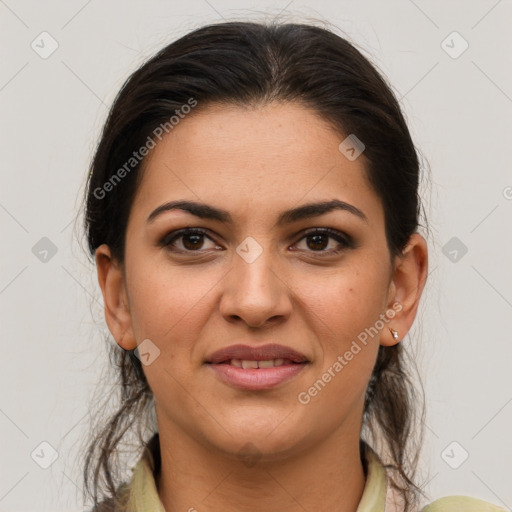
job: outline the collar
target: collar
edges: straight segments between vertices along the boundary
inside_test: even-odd
[[[147,444],[141,457],[133,469],[133,473],[128,487],[130,492],[127,512],[166,512],[159,498],[154,475],[159,472],[161,463],[158,432],[156,433]],[[385,512],[386,506],[386,494],[388,486],[386,471],[380,459],[374,450],[365,442],[361,439],[360,444],[366,476],[366,480],[361,499],[356,512]]]

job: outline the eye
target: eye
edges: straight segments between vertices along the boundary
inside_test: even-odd
[[[354,245],[351,237],[336,230],[328,228],[314,228],[307,231],[300,241],[305,240],[307,249],[308,248],[312,250],[307,252],[314,252],[325,253],[328,255],[337,254],[346,249],[353,248]],[[335,239],[338,243],[338,247],[330,250],[324,250],[329,244],[329,239]]]
[[[168,247],[176,249],[183,252],[203,252],[198,250],[204,247],[204,238],[208,238],[215,246],[210,248],[220,247],[207,235],[207,231],[199,228],[187,228],[167,234],[160,242],[161,246],[168,248]],[[181,239],[181,247],[176,247],[175,241],[176,242]]]
[[[336,230],[328,228],[314,228],[307,231],[299,241],[306,240],[306,247],[311,250],[307,252],[324,253],[327,255],[337,254],[344,250],[355,247],[351,237]],[[200,250],[205,249],[204,244],[205,237],[214,245],[210,249],[220,248],[208,234],[206,230],[199,228],[188,228],[169,233],[162,238],[159,245],[166,248],[180,252],[205,252]],[[329,243],[329,239],[338,241],[338,247],[330,250],[325,250]],[[179,240],[181,240],[181,248],[176,245]]]

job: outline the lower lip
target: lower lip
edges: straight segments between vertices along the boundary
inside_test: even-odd
[[[303,370],[307,363],[283,365],[278,367],[255,369],[245,369],[227,364],[207,364],[223,382],[240,389],[253,391],[269,389],[274,387],[296,376]]]

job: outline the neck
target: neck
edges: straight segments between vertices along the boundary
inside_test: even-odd
[[[356,512],[365,484],[365,473],[361,459],[358,429],[354,429],[354,435],[347,437],[346,433],[338,432],[308,450],[285,459],[273,460],[263,457],[247,458],[242,462],[215,451],[209,450],[190,437],[166,425],[159,425],[161,458],[161,470],[157,478],[157,486],[159,495],[166,512],[188,511],[193,512],[216,512],[226,510],[236,510],[242,512],[296,512],[328,510],[339,512]]]

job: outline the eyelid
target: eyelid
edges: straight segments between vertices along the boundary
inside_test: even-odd
[[[315,227],[311,228],[308,228],[301,233],[302,237],[316,233],[324,234],[334,238],[341,238],[344,242],[348,243],[352,243],[352,237],[346,233],[342,231],[336,229],[324,227]]]
[[[355,244],[353,238],[346,233],[332,228],[322,227],[312,227],[304,230],[299,233],[298,237],[294,243],[294,245],[301,241],[308,236],[315,234],[321,234],[333,239],[344,246],[344,248],[325,251],[306,251],[314,254],[323,255],[331,255],[339,253],[347,249],[355,248]],[[219,245],[211,235],[209,230],[205,228],[191,227],[187,227],[167,233],[159,242],[159,245],[166,248],[174,241],[179,238],[188,234],[195,234],[202,235]],[[199,253],[206,251],[200,250],[195,251],[189,250],[176,249],[176,252],[187,253]]]
[[[169,232],[160,239],[159,244],[164,247],[168,246],[175,240],[185,235],[190,234],[194,234],[203,235],[208,238],[212,241],[216,243],[210,234],[209,235],[210,231],[204,228],[187,227]],[[187,252],[202,252],[200,251],[184,251]]]
[[[306,251],[315,254],[324,255],[332,255],[337,254],[345,250],[355,248],[356,245],[354,241],[353,237],[342,231],[336,229],[324,227],[312,227],[314,228],[309,228],[301,232],[298,239],[295,244],[299,242],[308,236],[315,234],[319,234],[327,236],[328,238],[332,238],[344,246],[344,248],[325,251]]]

